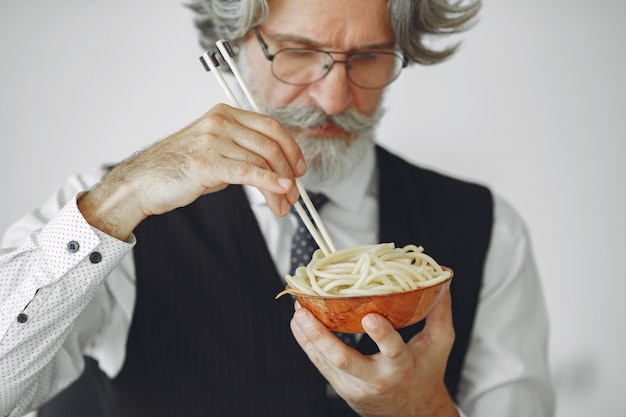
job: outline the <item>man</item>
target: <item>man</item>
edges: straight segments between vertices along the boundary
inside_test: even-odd
[[[420,35],[456,30],[476,13],[476,3],[463,8],[443,4],[350,0],[270,0],[266,6],[198,1],[193,5],[206,43],[221,30],[240,47],[239,59],[255,97],[271,117],[219,104],[187,127],[116,166],[103,177],[75,176],[54,200],[11,230],[5,240],[14,247],[1,253],[2,289],[0,412],[13,417],[42,405],[79,377],[88,356],[86,378],[67,392],[87,386],[98,402],[96,410],[110,416],[207,415],[224,416],[418,416],[551,415],[553,403],[546,360],[546,315],[525,228],[511,207],[484,188],[414,167],[374,145],[372,132],[378,119],[384,88],[396,78],[407,60],[432,64],[450,54],[428,50]],[[289,271],[289,245],[297,220],[288,214],[298,195],[294,183],[298,176],[312,192],[324,192],[330,200],[320,212],[339,248],[382,241],[422,244],[434,258],[456,270],[453,284],[424,322],[396,332],[381,315],[369,315],[362,321],[366,332],[353,348],[345,344],[304,309],[295,308],[288,299],[272,300],[283,285],[279,277]]]

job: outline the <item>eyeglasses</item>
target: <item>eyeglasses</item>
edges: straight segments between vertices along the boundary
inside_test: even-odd
[[[392,52],[367,51],[363,52],[340,52],[301,48],[288,48],[282,49],[273,54],[269,54],[268,47],[256,26],[253,31],[266,58],[271,62],[272,74],[279,80],[287,84],[303,86],[317,82],[328,74],[336,63],[345,64],[346,72],[348,79],[357,86],[364,89],[380,89],[388,85],[396,79],[404,68],[408,65],[408,58]],[[332,54],[340,54],[348,56],[345,60],[336,60]]]

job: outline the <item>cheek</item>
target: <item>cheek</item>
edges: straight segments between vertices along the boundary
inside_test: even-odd
[[[243,64],[246,68],[248,84],[254,95],[255,99],[258,103],[270,108],[285,107],[299,98],[302,93],[303,88],[289,85],[278,81],[272,74],[271,63],[265,58],[252,35],[246,40],[241,52],[245,54],[243,60]]]
[[[301,98],[305,97],[305,88],[286,84],[274,79],[271,75],[270,78],[265,80],[259,87],[257,91],[260,95],[259,99],[268,107],[273,108],[282,108],[297,102],[306,102]]]
[[[353,91],[353,97],[354,107],[359,111],[364,114],[368,116],[374,115],[381,103],[383,92],[383,90],[366,90],[358,88],[354,88]]]

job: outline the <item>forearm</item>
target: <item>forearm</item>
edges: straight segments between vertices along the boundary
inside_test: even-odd
[[[98,320],[104,320],[102,313],[94,315],[87,332],[78,336],[74,322],[89,304],[102,282],[133,245],[116,243],[114,239],[103,240],[104,235],[94,230],[82,220],[75,206],[71,202],[60,214],[39,231],[33,232],[18,248],[4,249],[0,255],[0,389],[0,415],[19,415],[46,400],[79,374],[82,364],[82,354],[79,340],[84,341],[89,338],[88,332],[97,332],[99,325]]]

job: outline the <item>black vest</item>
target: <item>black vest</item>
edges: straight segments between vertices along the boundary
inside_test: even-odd
[[[289,328],[294,306],[290,298],[273,299],[283,286],[242,188],[231,186],[221,192],[202,197],[192,204],[167,214],[146,219],[135,231],[138,241],[134,251],[137,276],[137,299],[128,341],[126,362],[120,374],[113,380],[107,379],[89,359],[85,375],[56,401],[72,397],[71,392],[90,382],[94,385],[102,415],[119,417],[156,416],[276,417],[355,416],[343,400],[328,394],[325,381],[294,340]],[[474,318],[492,226],[492,198],[487,188],[454,179],[413,166],[378,147],[380,214],[380,242],[395,242],[397,246],[417,243],[442,264],[454,269],[455,277],[452,282],[453,316],[456,338],[447,366],[445,381],[450,393],[455,397]],[[364,353],[376,353],[376,345],[365,335],[357,348]],[[406,340],[421,330],[423,322],[400,331]],[[54,412],[52,405],[42,411],[42,417],[74,414]]]

